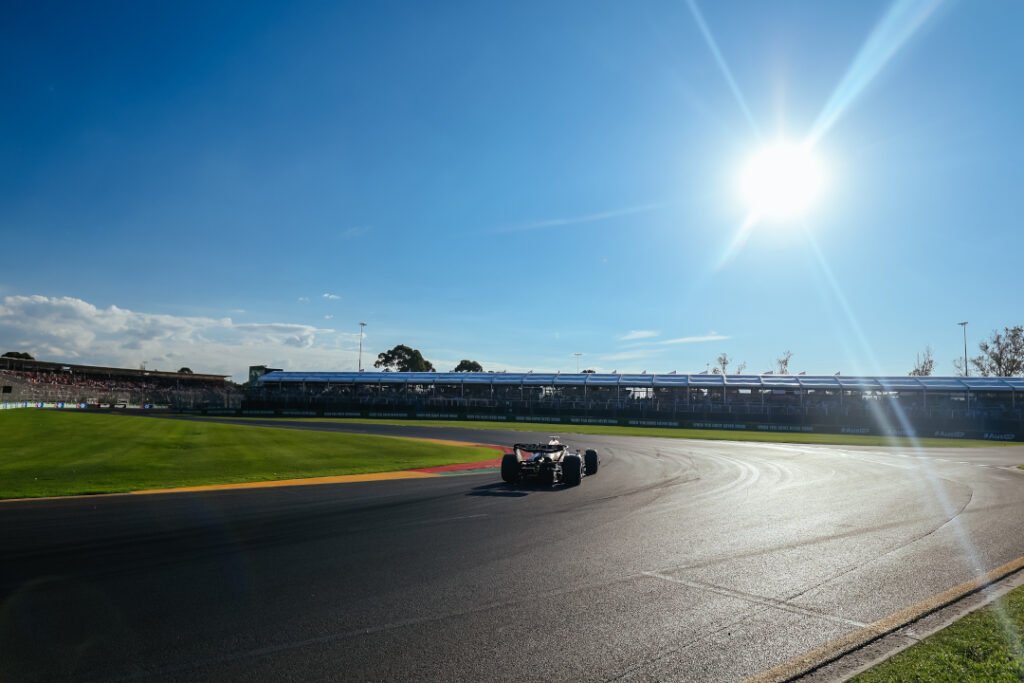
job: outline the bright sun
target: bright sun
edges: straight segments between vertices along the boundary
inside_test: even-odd
[[[820,164],[808,148],[790,143],[777,143],[760,150],[748,161],[741,177],[741,189],[743,197],[753,213],[759,217],[778,220],[795,218],[806,212],[818,197],[824,183],[824,177]]]

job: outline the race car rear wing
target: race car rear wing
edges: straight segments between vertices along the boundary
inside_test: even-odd
[[[564,444],[516,444],[512,447],[515,451],[519,451],[537,453],[557,453],[566,450],[567,446]]]

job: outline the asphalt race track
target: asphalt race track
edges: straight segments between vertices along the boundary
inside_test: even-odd
[[[510,488],[501,483],[497,472],[427,479],[268,489],[0,503],[0,680],[400,680],[727,681],[752,676],[1024,555],[1024,471],[1008,469],[1024,461],[1024,448],[904,450],[562,435],[569,444],[600,449],[601,471],[574,489]],[[503,432],[351,426],[362,431],[508,444],[540,437]]]

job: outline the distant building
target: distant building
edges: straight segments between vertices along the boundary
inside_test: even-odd
[[[247,386],[254,386],[259,378],[269,373],[280,372],[283,370],[279,369],[271,368],[265,365],[256,365],[249,367],[248,381]]]

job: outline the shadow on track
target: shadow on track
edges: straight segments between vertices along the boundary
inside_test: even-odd
[[[515,485],[500,482],[473,487],[466,495],[470,496],[499,497],[524,497],[533,493],[556,492],[569,488],[564,486],[556,486],[540,484],[528,484],[522,483]]]

